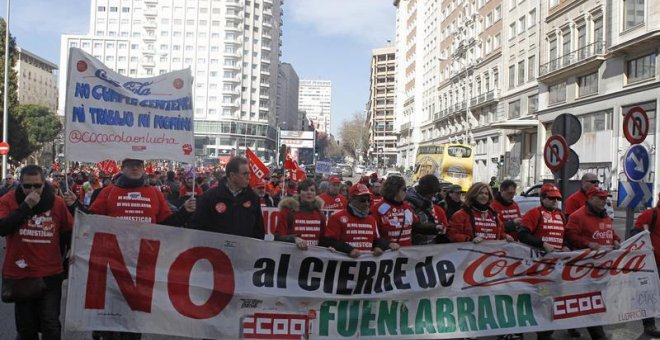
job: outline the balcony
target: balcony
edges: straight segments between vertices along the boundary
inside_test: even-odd
[[[232,64],[226,65],[228,64],[223,65],[223,69],[229,70],[240,71],[240,66],[237,62],[237,64],[230,65]]]
[[[158,4],[158,0],[145,0],[143,1],[145,5],[156,5]]]
[[[271,47],[268,45],[264,45],[266,44],[262,45],[262,50],[269,51],[269,52],[271,51]]]
[[[232,77],[223,77],[223,81],[225,82],[236,83],[240,83],[241,80],[239,76],[236,76]]]
[[[265,27],[271,28],[273,27],[271,23],[272,22],[267,21],[269,20],[264,20],[262,24],[264,28]]]
[[[240,107],[240,103],[237,101],[231,101],[233,102],[228,102],[221,104],[225,107],[229,107],[236,108]]]
[[[240,4],[238,0],[228,0],[225,2],[228,8],[234,8],[241,9],[243,8],[241,4]]]
[[[151,42],[156,41],[156,39],[157,39],[155,34],[146,34],[142,36],[142,38],[144,41]]]
[[[228,12],[229,13],[226,13],[225,17],[228,21],[228,22],[232,21],[230,22],[242,21],[242,18],[239,13],[233,12],[232,13]]]
[[[143,25],[145,29],[146,28],[151,29],[155,29],[157,26],[157,24],[155,20],[146,20]]]
[[[240,52],[236,51],[232,52],[225,52],[223,55],[226,57],[241,58],[241,56]]]
[[[226,27],[225,25],[225,30],[229,32],[242,32],[243,30],[243,29],[242,25],[235,24],[231,24],[227,23]]]
[[[475,108],[490,104],[496,102],[499,98],[499,94],[497,90],[492,90],[488,92],[483,94],[477,95],[476,97],[472,98],[471,99],[470,103],[471,107]]]
[[[598,66],[605,60],[605,56],[607,49],[604,41],[599,41],[570,52],[559,57],[545,64],[541,65],[538,77],[541,81],[564,77],[568,74],[574,74],[579,73],[587,69],[592,69]]]
[[[406,132],[411,129],[411,123],[409,122],[402,124],[400,130],[401,134],[402,133]]]
[[[232,90],[227,89],[223,89],[222,91],[223,95],[227,95],[236,96],[240,95],[239,91],[237,90],[232,89]]]

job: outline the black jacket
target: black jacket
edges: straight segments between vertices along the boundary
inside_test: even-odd
[[[260,239],[264,239],[265,232],[264,227],[263,218],[258,195],[249,187],[244,189],[236,197],[232,194],[227,185],[227,179],[225,178],[220,181],[218,186],[207,191],[198,199],[196,210],[190,223],[191,228],[201,230],[255,238]]]

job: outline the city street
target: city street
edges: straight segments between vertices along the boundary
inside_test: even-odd
[[[655,339],[642,334],[642,326],[640,321],[635,321],[606,327],[607,332],[612,340],[640,340]],[[15,328],[13,312],[13,305],[9,304],[0,303],[0,340],[15,340]],[[625,220],[621,212],[615,215],[615,225],[618,234],[623,236]],[[92,339],[91,333],[76,334],[66,333],[63,338],[65,340],[85,340]],[[145,336],[142,338],[146,340],[157,339],[165,339],[169,340],[186,339],[179,337],[167,337],[154,335],[152,336]],[[560,340],[566,340],[573,339],[567,336],[566,331],[557,331],[555,334],[555,339]],[[0,258],[4,258],[4,247],[5,241],[3,237],[0,241]],[[585,329],[581,330],[582,335],[582,339],[589,339]],[[526,339],[535,339],[535,335],[528,335]],[[495,337],[483,338],[486,339],[495,339]]]

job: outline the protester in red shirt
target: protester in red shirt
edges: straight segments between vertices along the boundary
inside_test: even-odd
[[[347,206],[343,211],[336,213],[329,218],[328,224],[324,231],[323,236],[320,241],[320,246],[330,247],[336,250],[347,254],[353,258],[357,258],[364,252],[368,252],[378,256],[388,249],[399,250],[399,245],[380,237],[375,218],[370,215],[369,207],[370,199],[370,190],[364,185],[359,183],[352,186],[349,192],[350,201]]]
[[[423,245],[439,243],[450,243],[446,236],[446,231],[448,224],[447,218],[445,212],[440,206],[433,204],[432,199],[437,193],[441,187],[439,180],[435,175],[430,174],[424,176],[419,180],[418,185],[408,190],[406,199],[417,216],[419,223],[413,224],[412,234],[412,239],[413,245]]]
[[[376,219],[379,232],[382,237],[401,246],[412,246],[412,233],[413,223],[417,224],[419,220],[410,206],[405,200],[406,196],[406,184],[404,178],[397,176],[390,176],[385,182],[382,187],[383,201],[378,204],[371,206],[371,213]]]
[[[2,273],[3,281],[7,279],[31,279],[43,282],[44,290],[40,296],[24,301],[15,302],[15,321],[19,339],[38,339],[40,332],[43,339],[61,339],[61,325],[59,320],[63,266],[62,251],[60,241],[69,237],[73,223],[73,219],[61,197],[55,195],[52,186],[46,182],[42,168],[35,165],[28,165],[21,170],[19,187],[0,198],[0,235],[6,237],[6,250]]]
[[[372,206],[378,204],[383,201],[383,197],[381,193],[382,188],[383,184],[379,181],[377,181],[372,183],[370,189],[372,194],[371,195]]]
[[[566,199],[564,211],[567,217],[586,204],[587,198],[586,194],[591,188],[599,186],[600,182],[595,174],[587,173],[582,176],[581,181],[581,189],[570,196]]]
[[[327,191],[318,196],[324,201],[324,209],[333,210],[341,210],[346,208],[347,204],[347,199],[343,196],[339,194],[339,187],[341,183],[340,179],[336,177],[329,178],[329,183]]]
[[[266,185],[265,181],[260,181],[255,187],[255,192],[259,197],[261,207],[274,207],[275,205],[273,199],[266,192]]]
[[[282,200],[279,205],[280,210],[275,235],[275,240],[295,243],[298,248],[302,250],[306,250],[308,246],[314,246],[318,245],[325,226],[325,217],[321,210],[323,206],[323,201],[316,196],[316,186],[313,180],[309,179],[303,181],[298,184],[298,188],[299,196],[292,197],[288,197]]]
[[[521,226],[521,219],[522,215],[519,206],[513,199],[516,193],[517,185],[513,180],[508,179],[501,182],[499,187],[499,191],[495,193],[495,197],[491,204],[492,209],[497,212],[498,216],[504,223],[504,228],[507,233],[515,238],[517,238],[516,229]]]
[[[180,184],[179,191],[179,197],[182,198],[187,199],[192,197],[193,188],[193,184],[194,182],[192,174],[186,176],[185,181]],[[195,196],[199,197],[200,196],[204,193],[202,189],[199,185],[195,185],[195,191],[194,189]]]
[[[655,208],[645,210],[638,218],[633,229],[633,235],[634,235],[642,231],[649,231],[654,252],[656,263],[658,267],[658,272],[660,275],[660,226],[658,225],[660,212],[660,196]],[[644,328],[644,333],[655,338],[660,338],[660,330],[657,329],[654,318],[647,318],[642,320]]]
[[[588,249],[597,250],[604,246],[609,246],[617,249],[620,245],[620,238],[614,231],[612,227],[612,220],[607,214],[605,207],[606,201],[609,193],[603,189],[598,187],[593,187],[586,192],[587,201],[585,206],[577,210],[569,217],[565,230],[566,238],[572,249]]]
[[[558,208],[558,202],[561,200],[562,196],[555,184],[549,183],[543,185],[541,189],[540,196],[541,206],[530,210],[522,217],[522,228],[519,229],[519,240],[524,243],[549,252],[561,250],[565,251],[569,250],[564,244],[564,226],[565,224],[563,215]]]
[[[587,249],[597,250],[603,247],[612,247],[616,249],[620,248],[620,238],[617,236],[612,227],[612,220],[607,214],[605,207],[607,198],[610,194],[603,189],[597,186],[592,186],[585,194],[587,200],[585,205],[572,213],[569,217],[565,229],[565,239],[572,249]],[[593,340],[602,340],[607,339],[604,330],[602,326],[587,327],[587,329]]]
[[[447,233],[448,237],[451,242],[470,242],[479,243],[483,241],[506,239],[508,242],[514,240],[511,236],[505,233],[502,220],[498,218],[497,213],[489,207],[493,199],[493,195],[489,186],[485,183],[478,182],[473,184],[468,191],[462,208],[454,214],[449,222],[449,227]]]

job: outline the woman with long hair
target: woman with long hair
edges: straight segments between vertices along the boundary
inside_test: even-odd
[[[280,212],[275,233],[275,240],[294,243],[300,250],[306,250],[308,246],[318,245],[320,237],[323,235],[323,229],[325,226],[325,218],[321,210],[323,206],[323,200],[317,197],[317,193],[316,186],[313,180],[309,179],[303,181],[298,184],[298,195],[282,199],[279,205]]]
[[[450,220],[447,235],[451,242],[471,242],[478,243],[489,240],[502,240],[502,238],[512,242],[513,238],[505,233],[503,222],[498,215],[490,206],[494,198],[492,191],[489,186],[485,183],[478,182],[473,184],[467,192],[462,208],[453,215]]]

